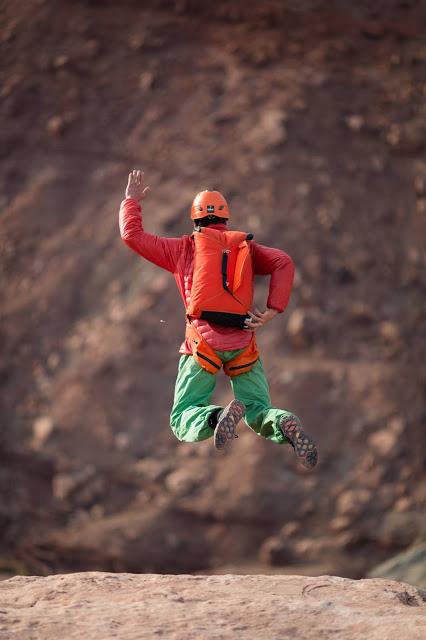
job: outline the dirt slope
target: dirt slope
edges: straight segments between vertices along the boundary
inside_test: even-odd
[[[258,3],[128,2],[52,3],[5,2],[2,6],[1,65],[1,315],[1,566],[16,571],[42,572],[93,569],[125,571],[189,571],[259,561],[272,565],[324,563],[326,571],[355,577],[424,535],[425,475],[425,348],[423,244],[426,206],[425,115],[425,2],[358,3],[331,9],[329,3]],[[194,193],[207,186],[220,188],[229,198],[235,226],[252,231],[258,241],[285,249],[296,261],[297,278],[290,308],[259,337],[275,403],[296,412],[320,443],[321,465],[311,477],[294,467],[291,452],[262,441],[247,430],[225,458],[218,458],[209,444],[179,445],[169,433],[168,418],[184,315],[171,277],[132,255],[118,237],[117,212],[129,168],[143,166],[153,193],[146,205],[146,227],[153,232],[175,236],[189,231],[188,208]],[[257,301],[264,305],[268,282],[258,280]],[[221,379],[216,397],[225,403],[230,392]]]

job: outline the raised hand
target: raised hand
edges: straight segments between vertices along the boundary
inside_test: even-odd
[[[254,308],[254,312],[247,312],[250,318],[245,321],[245,328],[253,332],[271,320],[277,315],[278,311],[274,309],[269,308],[262,312],[258,308]]]
[[[127,187],[125,193],[125,197],[134,199],[140,201],[145,198],[148,194],[150,190],[149,186],[145,187],[143,186],[144,182],[144,172],[140,170],[132,170],[129,174]]]

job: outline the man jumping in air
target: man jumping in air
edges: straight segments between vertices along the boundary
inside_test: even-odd
[[[217,191],[206,190],[199,193],[192,203],[191,216],[194,226],[193,234],[177,238],[167,238],[147,233],[143,229],[140,203],[149,192],[149,187],[144,187],[144,173],[134,169],[129,175],[125,196],[120,208],[119,219],[121,237],[128,246],[142,257],[173,274],[186,309],[186,335],[182,345],[170,422],[172,431],[180,441],[197,442],[213,436],[215,448],[222,449],[237,436],[237,426],[243,417],[250,428],[259,435],[276,443],[291,443],[298,461],[311,469],[317,464],[317,449],[313,440],[302,428],[299,418],[289,411],[272,407],[267,382],[256,343],[256,331],[285,310],[289,300],[294,274],[294,266],[290,257],[282,251],[253,242],[253,234],[227,229],[230,212],[224,196]],[[235,398],[224,408],[210,402],[221,367],[229,377]],[[254,275],[270,275],[270,284],[266,310],[252,309]]]

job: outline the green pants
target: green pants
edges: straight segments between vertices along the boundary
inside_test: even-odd
[[[170,418],[171,430],[180,441],[193,442],[205,440],[213,435],[213,430],[208,423],[209,414],[221,407],[210,403],[216,383],[216,376],[203,369],[191,355],[182,355],[179,362],[178,373],[175,387],[174,402]],[[260,358],[250,371],[231,378],[230,380],[235,398],[243,402],[246,408],[245,420],[250,428],[259,435],[276,443],[282,444],[288,442],[279,427],[279,421],[284,414],[289,416],[290,412],[272,407],[268,384]],[[223,362],[233,359],[241,350],[216,352]]]

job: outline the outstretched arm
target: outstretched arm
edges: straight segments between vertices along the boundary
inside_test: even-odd
[[[180,255],[183,248],[183,240],[179,238],[166,238],[147,233],[143,230],[142,217],[142,209],[140,202],[148,195],[150,188],[144,186],[144,173],[138,170],[130,172],[124,200],[121,204],[119,214],[119,224],[121,237],[128,247],[149,261],[173,273]]]

